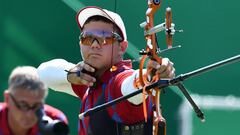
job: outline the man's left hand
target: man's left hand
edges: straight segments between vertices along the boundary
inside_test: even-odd
[[[173,67],[173,63],[167,58],[162,58],[162,64],[160,64],[157,62],[153,60],[150,60],[147,65],[147,69],[155,69],[155,73],[152,74],[154,75],[158,74],[160,77],[161,78],[166,78],[173,79],[171,78],[175,77],[175,68]]]

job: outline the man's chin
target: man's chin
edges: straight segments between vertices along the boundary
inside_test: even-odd
[[[96,71],[99,70],[105,70],[112,67],[110,65],[108,66],[107,67],[106,62],[102,62],[104,61],[93,59],[95,60],[90,60],[84,61],[96,70]]]
[[[84,62],[88,63],[87,64],[96,69],[98,69],[101,65],[100,61],[98,60],[89,60]]]

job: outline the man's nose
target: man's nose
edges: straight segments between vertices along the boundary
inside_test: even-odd
[[[100,49],[101,47],[101,43],[96,39],[95,38],[92,42],[91,48],[95,48]]]

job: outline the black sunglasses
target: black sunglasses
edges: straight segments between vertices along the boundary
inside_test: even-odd
[[[14,97],[12,94],[9,94],[12,100],[17,108],[22,111],[29,111],[30,110],[35,111],[42,107],[43,105],[43,103],[37,103],[32,106],[31,106],[27,103],[23,101],[18,102]]]

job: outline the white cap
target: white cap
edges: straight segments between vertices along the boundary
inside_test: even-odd
[[[90,17],[95,16],[101,16],[106,18],[113,22],[121,31],[125,42],[127,39],[126,31],[123,21],[119,15],[115,13],[99,7],[93,6],[88,6],[84,8],[79,11],[76,17],[78,24],[81,30],[84,24]]]

